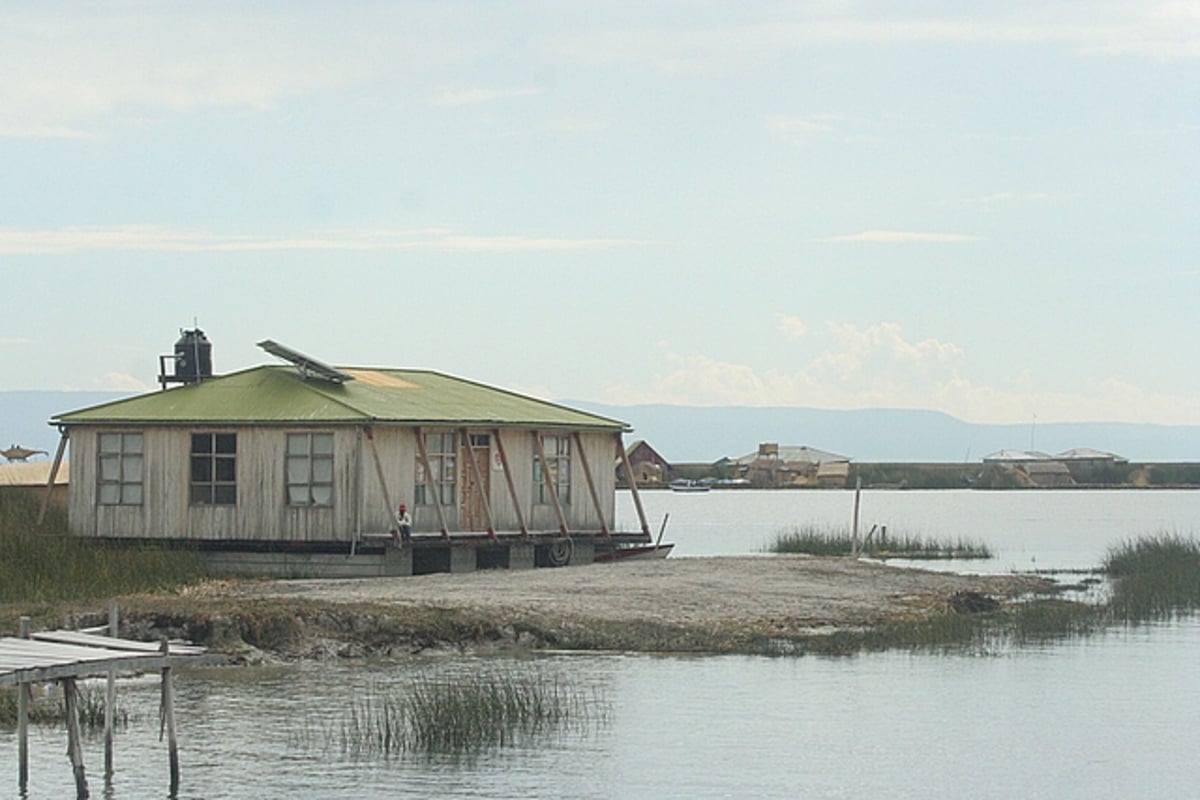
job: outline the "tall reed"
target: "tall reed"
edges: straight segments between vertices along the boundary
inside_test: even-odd
[[[860,535],[859,546],[861,554],[874,557],[925,559],[985,559],[993,557],[991,551],[985,544],[960,538],[950,541],[942,541],[909,534],[889,535],[882,528],[873,533]],[[831,526],[824,527],[808,524],[779,533],[768,548],[769,552],[780,554],[805,554],[819,556],[843,556],[851,554],[854,545],[852,533],[847,527]]]
[[[1104,570],[1113,581],[1113,592],[1109,605],[1116,621],[1132,622],[1166,619],[1200,609],[1200,539],[1164,533],[1125,542],[1108,550],[1104,563]]]
[[[201,579],[207,572],[199,553],[189,550],[98,542],[69,534],[65,510],[52,506],[40,527],[37,521],[39,506],[37,499],[25,492],[0,486],[0,603],[94,599],[141,591],[171,589]]]
[[[328,733],[343,754],[354,757],[390,755],[406,752],[433,754],[468,754],[499,747],[522,745],[557,732],[584,726],[600,712],[602,703],[595,698],[590,699],[579,687],[534,676],[496,675],[442,682],[422,677],[402,691],[382,695],[377,689],[368,692],[345,709],[339,726]]]

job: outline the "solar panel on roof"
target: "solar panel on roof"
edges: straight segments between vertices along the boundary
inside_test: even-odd
[[[305,378],[315,377],[319,379],[340,384],[355,379],[352,375],[340,371],[318,360],[271,340],[267,339],[256,344],[267,352],[291,363],[297,367]]]

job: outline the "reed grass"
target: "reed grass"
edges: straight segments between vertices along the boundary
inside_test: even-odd
[[[1122,622],[1137,622],[1167,619],[1200,609],[1200,539],[1164,533],[1126,542],[1109,549],[1103,564],[1104,572],[1113,580],[1113,591],[1109,604],[1114,620]]]
[[[860,555],[881,558],[935,559],[985,559],[993,557],[990,550],[984,543],[969,541],[961,538],[950,541],[943,541],[910,534],[890,535],[881,529],[869,537],[864,534],[860,540]],[[853,536],[848,528],[835,526],[824,527],[808,524],[779,533],[768,548],[769,552],[780,554],[805,554],[819,556],[846,556],[852,554]]]
[[[41,527],[37,522],[39,507],[37,499],[23,491],[0,486],[0,603],[33,603],[98,599],[136,592],[174,589],[199,580],[206,575],[206,568],[199,553],[189,550],[96,542],[70,535],[65,510],[52,505]]]
[[[82,729],[86,732],[103,731],[105,723],[105,689],[100,686],[87,683],[77,683],[77,711]],[[33,724],[61,725],[66,718],[65,695],[60,691],[54,691],[48,694],[35,697],[28,709],[28,720]],[[11,728],[17,724],[17,687],[0,687],[0,727]],[[127,727],[130,717],[129,713],[118,700],[114,710],[114,726],[118,728]]]
[[[354,757],[376,757],[408,753],[461,755],[530,743],[557,732],[584,726],[602,711],[603,703],[574,686],[555,680],[547,680],[534,676],[498,675],[449,682],[420,678],[404,691],[383,693],[373,689],[346,708],[339,725],[327,734],[343,755]]]

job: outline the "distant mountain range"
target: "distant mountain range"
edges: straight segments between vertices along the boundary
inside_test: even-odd
[[[1000,450],[1036,450],[1052,454],[1079,447],[1111,452],[1135,462],[1200,462],[1200,427],[1121,423],[1043,423],[1020,425],[972,424],[935,411],[874,409],[842,411],[784,407],[697,407],[666,405],[617,406],[566,400],[566,405],[628,422],[635,430],[626,440],[643,439],[671,462],[713,462],[725,456],[738,457],[755,451],[760,442],[807,446],[844,455],[858,462],[979,462],[985,455]],[[46,422],[54,415],[129,396],[125,392],[0,391],[0,450],[16,444],[53,453],[58,444],[58,432]]]
[[[784,407],[693,407],[670,405],[611,406],[581,401],[563,401],[568,405],[624,421],[635,429],[627,441],[643,439],[670,462],[712,462],[724,456],[736,457],[755,452],[759,443],[774,442],[783,445],[803,445],[844,455],[858,462],[979,462],[985,455],[1001,450],[1035,450],[1052,454],[1082,447],[1111,452],[1135,462],[1200,462],[1200,426],[1173,426],[1121,423],[1043,423],[1019,425],[971,424],[940,412],[896,409],[832,410]]]

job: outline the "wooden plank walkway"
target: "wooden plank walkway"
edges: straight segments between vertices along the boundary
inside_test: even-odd
[[[28,638],[0,637],[0,686],[52,680],[67,677],[76,678],[105,675],[109,670],[138,671],[158,669],[194,661],[196,657],[205,655],[204,648],[172,643],[165,654],[160,644],[119,639],[76,631],[61,630],[34,633]]]
[[[82,761],[81,736],[77,706],[77,679],[95,676],[107,676],[108,686],[105,703],[106,784],[112,780],[112,722],[115,699],[115,677],[118,672],[141,672],[160,670],[162,677],[162,696],[161,721],[167,735],[170,765],[170,796],[176,796],[179,778],[171,673],[173,667],[183,664],[220,663],[224,658],[207,655],[205,648],[162,640],[160,644],[122,639],[89,631],[60,630],[30,633],[28,617],[21,619],[21,636],[0,638],[0,686],[16,686],[18,697],[19,788],[23,797],[26,793],[28,778],[27,716],[31,684],[54,680],[61,684],[64,692],[68,732],[68,755],[75,774],[77,798],[88,798],[90,794]],[[110,605],[110,630],[116,632],[116,603]]]

